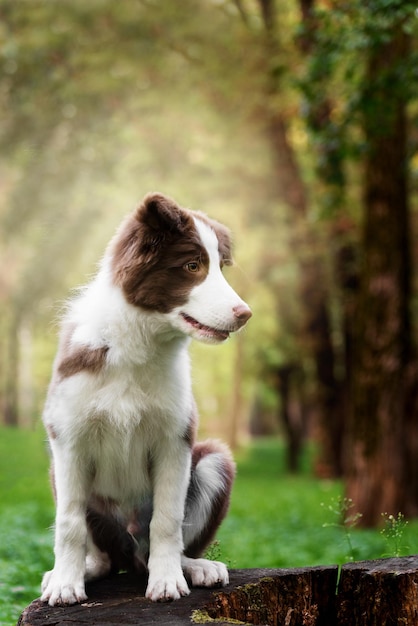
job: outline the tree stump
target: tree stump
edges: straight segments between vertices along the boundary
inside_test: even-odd
[[[132,624],[151,626],[155,623],[176,626],[189,626],[193,624],[234,623],[275,626],[411,626],[418,625],[418,556],[412,556],[346,564],[342,567],[339,582],[337,566],[290,569],[261,569],[231,570],[230,585],[223,589],[192,589],[191,595],[173,603],[152,603],[144,598],[146,579],[130,574],[122,574],[87,585],[88,600],[84,604],[67,607],[51,607],[37,599],[24,611],[17,626],[49,626],[94,625],[121,626]]]

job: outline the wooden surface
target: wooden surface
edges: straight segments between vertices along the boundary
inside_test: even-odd
[[[50,607],[36,599],[25,611],[19,621],[19,626],[72,626],[76,624],[116,626],[135,624],[150,626],[156,623],[177,626],[195,623],[236,623],[285,626],[418,626],[418,556],[347,564],[343,566],[337,592],[338,567],[334,566],[292,569],[261,569],[231,570],[230,585],[222,589],[192,589],[190,596],[171,603],[152,603],[144,598],[146,580],[130,574],[123,574],[88,585],[87,590],[89,598],[84,604],[67,607]]]

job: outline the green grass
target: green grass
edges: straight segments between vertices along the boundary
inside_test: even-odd
[[[233,567],[243,568],[252,567],[295,567],[332,564],[341,564],[350,560],[359,560],[393,556],[392,548],[379,530],[344,529],[339,517],[331,511],[342,496],[342,486],[339,481],[317,480],[309,470],[309,456],[305,461],[302,474],[291,476],[284,472],[284,448],[276,440],[258,441],[255,446],[237,455],[238,473],[232,497],[230,512],[218,535],[220,556]],[[400,541],[402,545],[402,554],[418,552],[418,522],[409,522]]]
[[[352,559],[367,559],[395,555],[394,551],[379,531],[350,530],[351,548],[344,529],[330,507],[340,497],[342,490],[340,482],[314,479],[309,470],[309,454],[305,457],[303,470],[299,476],[287,476],[284,467],[284,448],[276,439],[256,441],[253,446],[237,454],[238,474],[233,493],[230,512],[218,535],[219,544],[214,551],[232,567],[293,567],[335,563],[340,564]],[[49,527],[53,521],[54,510],[48,480],[48,457],[41,427],[33,432],[0,428],[0,626],[10,626],[16,623],[23,608],[39,595],[39,586],[43,572],[52,566],[52,533]],[[404,554],[418,552],[418,522],[410,520],[398,541],[396,549]]]
[[[48,478],[48,468],[49,462],[42,429],[31,431],[0,428],[0,622],[1,626],[15,624],[22,610],[31,600],[39,595],[39,585],[42,572],[51,567],[52,559],[52,535],[49,528],[53,520],[53,507]]]

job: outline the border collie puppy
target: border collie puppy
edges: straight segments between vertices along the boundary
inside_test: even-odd
[[[227,446],[212,440],[196,444],[197,415],[192,394],[188,349],[190,337],[208,343],[223,343],[231,333],[243,327],[252,312],[225,280],[221,266],[231,264],[231,244],[228,229],[201,213],[184,209],[160,193],[147,194],[140,206],[123,223],[107,249],[96,277],[70,302],[65,315],[43,418],[52,451],[52,480],[56,503],[54,569],[43,576],[42,599],[52,606],[86,601],[85,582],[126,568],[149,572],[146,597],[154,601],[174,600],[189,593],[188,583],[195,586],[227,585],[229,576],[224,564],[200,558],[227,512],[235,468]]]

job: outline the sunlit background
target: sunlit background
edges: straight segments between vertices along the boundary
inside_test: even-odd
[[[117,225],[148,191],[159,190],[175,198],[181,205],[203,211],[227,224],[234,234],[236,266],[227,277],[254,310],[254,320],[244,335],[218,350],[196,348],[194,377],[205,430],[220,429],[235,441],[235,429],[246,435],[265,349],[276,362],[286,361],[293,348],[285,322],[278,317],[277,305],[291,312],[297,261],[289,243],[291,232],[286,203],[279,193],[268,119],[270,103],[265,101],[268,68],[257,7],[252,7],[248,17],[255,22],[249,30],[240,20],[235,3],[192,2],[172,7],[150,2],[67,2],[33,2],[2,3],[4,40],[2,94],[3,111],[1,181],[2,269],[1,274],[3,422],[31,426],[39,417],[56,345],[56,322],[62,305],[72,289],[88,281]],[[294,85],[289,84],[282,107],[290,118],[289,137],[302,152],[307,146],[306,130],[298,117],[300,106]],[[274,394],[259,390],[266,411],[277,410]],[[288,8],[282,12],[288,28],[294,28],[297,15]]]
[[[25,471],[46,473],[40,417],[56,348],[59,314],[72,290],[88,281],[121,219],[150,191],[160,190],[185,207],[201,210],[229,226],[235,241],[235,266],[227,270],[227,278],[254,312],[247,328],[223,346],[192,346],[194,388],[201,415],[200,435],[221,437],[233,447],[239,458],[275,459],[271,470],[275,476],[302,473],[312,489],[353,498],[366,526],[379,526],[381,513],[403,511],[410,519],[418,515],[418,427],[416,343],[418,234],[417,203],[418,153],[416,7],[410,1],[240,0],[185,0],[177,3],[152,0],[0,0],[0,423],[0,486],[6,494],[0,535],[16,524],[14,497],[30,498],[23,461],[27,450],[43,459]],[[0,600],[19,608],[35,590],[35,582],[6,584],[12,562],[19,559],[17,548],[0,556]],[[232,565],[285,565],[322,562],[319,554],[285,558],[279,546],[271,550],[269,537],[257,563],[253,552],[244,563],[231,556]],[[237,496],[224,541],[232,543],[241,510]],[[309,536],[303,521],[309,513],[290,513],[290,526]],[[274,497],[269,496],[268,518],[279,524]],[[52,510],[49,499],[40,523],[46,525]],[[253,475],[262,481],[263,473],[256,462]],[[10,469],[10,452],[21,472]],[[277,507],[291,508],[292,497]]]

